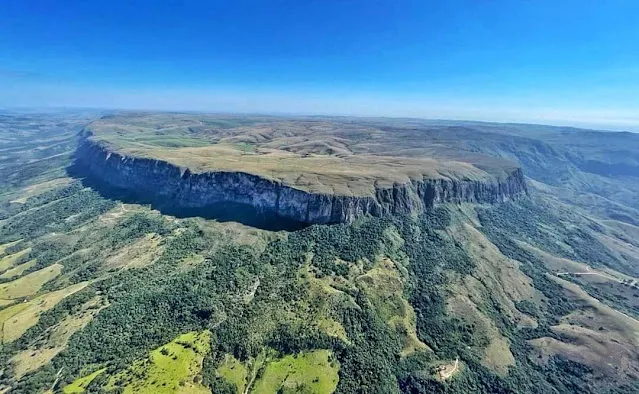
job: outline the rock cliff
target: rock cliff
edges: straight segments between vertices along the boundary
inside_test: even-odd
[[[188,169],[183,169],[165,161],[135,157],[128,157],[108,149],[85,137],[81,142],[76,153],[76,160],[94,176],[110,185],[150,196],[157,200],[169,200],[178,207],[195,208],[227,203],[246,205],[262,212],[304,223],[330,223],[351,222],[362,215],[380,216],[390,214],[418,213],[435,204],[442,203],[494,203],[506,201],[527,193],[527,188],[522,171],[518,168],[512,171],[507,177],[490,181],[435,179],[412,180],[408,183],[396,184],[389,188],[376,188],[374,196],[347,196],[312,193],[288,186],[279,182],[242,172],[215,172],[193,173]]]

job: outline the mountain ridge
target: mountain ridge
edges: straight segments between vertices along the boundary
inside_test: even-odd
[[[305,223],[327,223],[350,222],[368,214],[375,216],[395,214],[420,213],[437,203],[490,203],[503,202],[527,194],[527,186],[521,169],[514,170],[507,178],[490,181],[438,179],[413,180],[406,184],[395,183],[392,188],[375,188],[375,196],[346,196],[311,193],[251,174],[240,172],[213,172],[195,173],[160,160],[124,156],[101,147],[86,138],[76,152],[76,158],[96,176],[109,184],[136,192],[170,199],[178,206],[185,208],[203,208],[213,204],[229,202],[248,205],[260,211]]]

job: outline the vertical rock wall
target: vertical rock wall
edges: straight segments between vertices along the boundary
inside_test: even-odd
[[[191,208],[210,206],[219,203],[234,203],[248,205],[260,211],[304,223],[329,223],[350,222],[363,215],[380,216],[390,214],[418,213],[430,206],[440,203],[492,203],[503,202],[528,192],[521,168],[514,170],[506,179],[490,181],[427,179],[376,189],[374,196],[346,196],[311,193],[251,174],[236,172],[211,172],[195,174],[166,162],[152,159],[124,157],[116,152],[112,152],[85,138],[76,152],[76,160],[93,175],[110,185],[144,194],[157,199],[168,199],[177,206]]]

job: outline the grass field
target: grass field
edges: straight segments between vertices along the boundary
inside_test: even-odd
[[[82,289],[88,285],[87,281],[60,290],[40,295],[32,299],[6,308],[0,311],[0,323],[2,326],[2,343],[7,343],[15,340],[21,336],[27,329],[35,325],[38,321],[41,313],[52,308],[59,302],[66,297]]]
[[[30,273],[11,282],[0,284],[0,299],[9,300],[27,297],[38,293],[43,285],[57,276],[61,273],[63,266],[59,264],[55,264],[37,271]]]
[[[244,363],[227,354],[216,371],[216,375],[235,386],[237,394],[300,393],[329,394],[335,391],[339,379],[338,374],[339,367],[329,350],[307,351],[279,357],[274,352],[265,350],[259,356]]]
[[[191,332],[181,335],[171,342],[152,351],[148,359],[142,360],[135,363],[128,369],[115,375],[110,378],[106,388],[110,390],[121,387],[124,393],[155,393],[159,394],[166,393],[208,393],[209,391],[199,383],[199,376],[202,366],[203,357],[210,351],[210,332],[204,331],[199,333]]]
[[[97,377],[106,371],[106,368],[102,368],[84,377],[80,378],[76,380],[70,384],[64,387],[63,392],[65,394],[80,394],[85,392],[88,385]]]
[[[216,370],[216,375],[235,385],[238,394],[244,393],[247,383],[249,371],[247,369],[244,364],[228,353],[221,364]]]
[[[12,278],[21,276],[24,272],[32,267],[36,264],[36,260],[34,259],[27,262],[23,263],[8,270],[1,275],[0,274],[0,278],[5,279],[10,279]]]
[[[0,259],[0,272],[5,271],[11,268],[21,259],[30,253],[30,249],[27,249],[8,255]],[[7,244],[6,247],[10,246],[12,244]]]
[[[307,393],[328,394],[334,392],[338,381],[338,368],[334,361],[330,361],[330,352],[326,350],[309,351],[294,355],[289,355],[277,360],[271,361],[265,368],[263,374],[255,383],[250,392],[257,394],[278,393]]]

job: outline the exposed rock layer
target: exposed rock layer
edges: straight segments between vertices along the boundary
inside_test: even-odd
[[[439,179],[414,180],[404,184],[396,184],[391,188],[375,188],[375,196],[347,196],[311,193],[287,186],[281,183],[254,175],[240,172],[218,172],[192,173],[167,162],[151,159],[124,156],[116,152],[111,152],[91,140],[83,139],[76,153],[77,160],[95,176],[108,184],[164,200],[168,199],[177,206],[187,208],[204,207],[222,203],[245,204],[263,212],[305,223],[329,223],[350,222],[363,215],[380,216],[390,214],[418,213],[430,206],[440,203],[495,203],[505,201],[527,193],[527,187],[521,169],[515,169],[506,178],[489,181]]]

